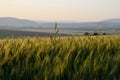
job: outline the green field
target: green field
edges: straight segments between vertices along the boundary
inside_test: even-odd
[[[76,36],[70,37],[51,37],[41,38],[37,37],[31,38],[21,38],[1,39],[0,42],[0,80],[120,80],[120,35],[109,35],[107,36],[86,36],[74,37]]]

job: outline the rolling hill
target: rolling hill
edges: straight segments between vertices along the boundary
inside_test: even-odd
[[[114,29],[118,28],[116,29],[120,28],[120,20],[119,18],[117,19],[110,19],[104,20],[97,22],[58,22],[58,27],[61,28],[72,28],[87,29]],[[54,28],[54,22],[40,22],[34,21],[23,19],[14,18],[10,17],[3,17],[1,18],[0,19],[0,28],[7,28],[5,27],[9,28],[7,27],[12,28],[40,28],[38,29],[43,28],[47,28],[45,27],[50,28]]]
[[[101,22],[105,22],[114,23],[120,23],[120,19],[118,18],[119,19],[115,18],[113,19],[109,19],[101,21]]]
[[[67,28],[71,29],[69,28],[76,29],[76,28],[79,29],[94,29],[92,30],[97,29],[104,29],[102,30],[111,29],[116,29],[120,28],[120,19],[119,18],[117,19],[109,19],[96,22],[58,22],[58,27],[61,28]],[[39,22],[41,26],[44,26],[48,28],[54,28],[54,22]]]
[[[32,28],[39,27],[40,27],[40,24],[34,21],[23,19],[14,18],[10,17],[2,17],[4,18],[0,18],[0,28],[10,27],[19,28],[24,27],[22,28],[30,27],[34,27]]]
[[[96,22],[58,22],[58,28],[60,29],[61,33],[70,34],[75,34],[80,35],[85,33],[86,32],[92,33],[96,32],[101,33],[116,34],[119,34],[120,32],[120,19],[118,18],[119,19],[115,18],[117,19],[109,19]],[[21,31],[27,31],[36,32],[36,31],[38,32],[51,33],[49,32],[53,33],[55,24],[54,22],[40,21],[34,21],[23,19],[14,18],[10,17],[2,17],[4,18],[0,18],[0,29],[14,30]]]

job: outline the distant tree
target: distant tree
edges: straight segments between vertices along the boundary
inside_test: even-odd
[[[107,33],[103,33],[103,35],[107,35]]]
[[[96,32],[94,33],[92,34],[94,35],[98,35],[100,34]]]
[[[86,32],[83,34],[86,36],[90,35],[90,33]]]

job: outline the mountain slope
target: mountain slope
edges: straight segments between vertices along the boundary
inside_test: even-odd
[[[2,17],[4,18],[0,18],[0,27],[5,27],[3,26],[10,27],[39,27],[40,25],[40,24],[34,21],[27,20],[23,19],[20,19],[8,17]]]
[[[105,29],[111,28],[109,29],[114,28],[112,29],[116,28],[120,28],[120,19],[119,18],[117,19],[109,19],[96,22],[58,22],[58,27],[61,28],[70,28],[75,29],[73,28],[87,29],[102,29],[100,28]],[[50,28],[54,28],[54,24],[56,23],[52,22],[39,22],[41,26],[42,26]]]
[[[70,29],[70,28],[74,29],[78,28],[76,29],[100,29],[104,30],[108,29],[112,29],[117,30],[115,29],[120,29],[120,20],[119,18],[117,19],[110,19],[104,20],[97,22],[77,22],[79,23],[72,22],[68,23],[70,22],[58,22],[58,27],[61,28],[66,28]],[[54,23],[52,22],[40,22],[28,20],[22,19],[13,18],[9,17],[2,17],[4,18],[0,18],[0,28],[9,28],[7,27],[12,28],[17,28],[15,29],[23,28],[23,29],[27,28],[30,29],[28,28],[34,29],[34,28],[38,29],[45,28],[54,28]]]

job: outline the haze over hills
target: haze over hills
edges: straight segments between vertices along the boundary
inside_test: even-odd
[[[67,34],[74,34],[81,35],[85,33],[86,32],[88,32],[92,34],[92,33],[97,32],[101,34],[101,33],[116,34],[120,34],[120,19],[107,19],[109,20],[104,20],[97,22],[58,22],[58,28],[60,29],[60,33]],[[6,29],[9,30],[15,30],[12,32],[17,31],[23,31],[32,32],[53,33],[55,32],[54,28],[55,24],[54,22],[47,22],[47,21],[45,22],[41,21],[37,22],[39,21],[34,21],[23,19],[14,18],[8,17],[4,17],[0,18],[0,29],[1,31]],[[18,32],[21,33],[22,35],[22,32]],[[2,32],[1,34],[3,34]]]
[[[100,29],[104,30],[108,29],[112,29],[117,30],[115,29],[120,29],[120,19],[107,19],[109,20],[104,20],[96,22],[59,22],[58,25],[59,28],[67,28],[71,29],[69,28],[74,29],[92,29],[92,30],[96,29]],[[40,23],[40,25],[48,28],[54,28],[54,23],[52,22],[45,22],[47,23],[43,22],[45,23]]]
[[[58,27],[61,28],[70,28],[75,29],[73,28],[82,29],[120,29],[120,19],[107,19],[109,20],[104,20],[97,22],[58,22]],[[52,22],[40,22],[34,21],[23,19],[14,18],[10,17],[4,17],[0,18],[0,28],[10,27],[13,28],[11,27],[16,28],[32,28],[30,29],[35,28],[40,28],[38,29],[45,28],[54,28],[54,24],[56,23]]]

